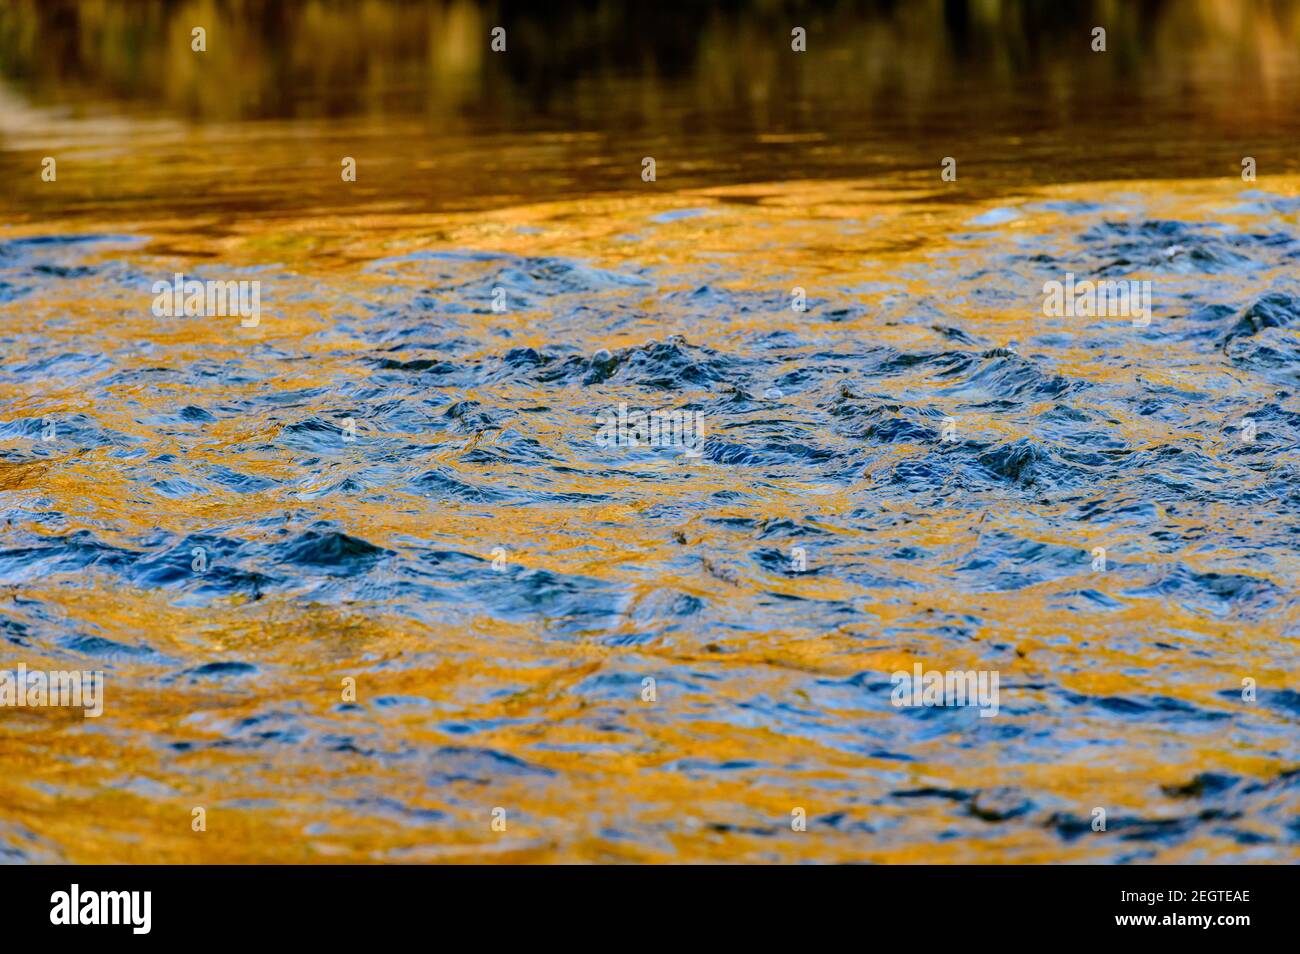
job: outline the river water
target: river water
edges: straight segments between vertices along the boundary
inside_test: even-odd
[[[809,53],[789,52],[789,23],[745,10],[693,23],[512,20],[508,64],[489,59],[490,7],[291,6],[279,26],[244,16],[258,4],[72,5],[75,24],[19,2],[0,19],[0,669],[104,671],[104,715],[51,707],[0,708],[0,859],[21,862],[513,861],[1274,862],[1300,859],[1297,543],[1300,539],[1300,165],[1295,158],[1298,17],[1205,2],[1150,6],[1111,27],[1107,53],[1088,50],[1091,18],[1043,24],[1009,3],[992,26],[897,10],[809,15]],[[999,708],[894,706],[891,673],[924,669],[998,673]],[[1150,318],[1044,312],[1044,284],[1068,279],[1150,282]],[[155,283],[185,279],[260,282],[260,317],[158,314]],[[699,451],[602,440],[602,420],[620,410],[700,413]],[[538,29],[577,38],[576,76],[548,59]],[[189,50],[189,25],[207,18],[209,51]],[[1055,38],[1016,45],[1013,25]]]

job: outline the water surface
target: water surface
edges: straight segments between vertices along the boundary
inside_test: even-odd
[[[1002,83],[988,49],[964,54],[992,75],[949,69],[932,85],[913,76],[899,101],[855,58],[867,97],[817,80],[838,58],[779,68],[783,46],[730,64],[716,34],[666,77],[594,65],[551,87],[554,65],[465,68],[482,115],[412,108],[425,46],[372,80],[378,99],[285,94],[249,66],[256,95],[208,95],[203,75],[151,90],[145,71],[50,76],[19,56],[0,100],[0,210],[0,662],[107,672],[105,716],[29,708],[0,714],[0,858],[23,862],[495,861],[1276,862],[1300,858],[1297,651],[1300,179],[1291,158],[1291,59],[1261,26],[1247,61],[1277,66],[1266,94],[1234,113],[1214,83],[1133,88],[1113,77],[1093,101],[1084,92],[1103,64],[1060,84],[1077,117],[1027,75]],[[999,671],[1002,710],[893,708],[888,675],[912,667]],[[1153,320],[1043,316],[1043,284],[1066,275],[1152,281]],[[618,407],[702,410],[707,438],[698,460],[669,448],[599,446],[597,417]],[[262,282],[262,319],[154,316],[152,284],[173,276]],[[1213,45],[1126,67],[1141,75],[1201,77],[1227,53]],[[757,74],[773,85],[766,114],[700,95]],[[889,10],[855,25],[878,43],[917,32]],[[495,13],[450,4],[477,38]],[[1190,27],[1168,12],[1142,22],[1165,38]],[[775,27],[756,15],[739,18],[750,48]],[[40,157],[58,156],[58,182],[40,182]],[[410,7],[379,4],[403,35]],[[358,182],[340,181],[340,157],[358,158]],[[1187,4],[1221,27],[1226,5]],[[1258,182],[1240,180],[1244,155],[1260,160]],[[936,62],[963,63],[961,51],[926,48]],[[957,182],[938,177],[945,155],[958,157]],[[641,181],[643,156],[658,159],[657,182]],[[193,807],[206,807],[207,832],[191,831]]]

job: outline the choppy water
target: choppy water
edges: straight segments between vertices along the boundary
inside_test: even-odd
[[[0,860],[20,862],[516,861],[1273,862],[1300,860],[1300,617],[1296,589],[1300,524],[1300,159],[1300,13],[1288,5],[1226,0],[1150,3],[688,4],[672,16],[633,4],[153,3],[11,0],[0,17],[0,669],[105,671],[104,713],[0,706]],[[1070,276],[1151,282],[1151,321],[1044,315],[1044,284]],[[154,283],[187,279],[261,282],[261,322],[154,314]],[[894,707],[891,673],[924,669],[997,671],[1000,709]],[[703,448],[608,446],[599,420],[620,410],[702,413]],[[483,38],[508,15],[510,55],[490,54]],[[807,55],[787,51],[793,15],[809,27]],[[209,24],[209,51],[187,46],[195,16]],[[1096,22],[1110,28],[1108,53],[1088,47]],[[357,182],[340,180],[340,156],[357,158]],[[40,179],[42,157],[58,157],[57,181]],[[943,156],[957,157],[958,181],[940,179]]]
[[[1298,183],[1081,186],[1040,190],[1007,203],[918,207],[869,183],[842,180],[562,202],[428,221],[359,221],[325,236],[257,227],[176,254],[143,235],[13,229],[0,248],[4,314],[1,613],[6,662],[107,671],[106,714],[96,721],[58,709],[7,710],[1,722],[0,844],[9,860],[1277,860],[1298,857],[1297,532]],[[1042,317],[1042,285],[1065,274],[1150,278],[1153,320]],[[920,661],[928,668],[999,670],[1002,710],[893,708],[888,674]],[[263,319],[154,317],[151,286],[180,270],[195,278],[260,278]],[[707,441],[696,461],[671,448],[598,446],[596,417],[618,406],[703,411]],[[192,807],[207,807],[208,832],[190,832]],[[507,808],[508,832],[489,830],[493,807]],[[793,286],[807,289],[808,311],[790,310]],[[807,810],[808,831],[790,831],[792,808]],[[343,678],[357,679],[357,703],[341,702]],[[1089,827],[1096,806],[1109,814],[1106,834]],[[1255,703],[1241,701],[1242,678],[1258,681]]]

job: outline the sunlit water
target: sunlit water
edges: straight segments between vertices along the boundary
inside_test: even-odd
[[[1276,861],[1300,858],[1297,658],[1300,404],[1300,179],[1288,176],[1012,186],[1005,170],[992,191],[924,171],[739,183],[695,165],[691,189],[676,186],[667,142],[656,183],[639,182],[641,152],[597,139],[546,135],[440,141],[430,167],[468,176],[463,203],[404,187],[398,158],[360,164],[355,186],[339,180],[342,126],[199,130],[124,120],[69,133],[100,178],[60,165],[61,200],[34,183],[0,236],[0,635],[4,668],[105,670],[105,715],[50,708],[0,709],[0,857],[15,861]],[[1067,276],[1151,280],[1153,318],[1044,316],[1043,284]],[[893,707],[890,673],[925,668],[1000,672],[1000,710]],[[262,318],[155,316],[152,285],[186,278],[261,281]],[[702,411],[704,448],[601,446],[598,415],[629,409]],[[36,184],[44,115],[9,102],[10,141]],[[635,184],[582,196],[583,167]],[[168,190],[168,163],[207,191]],[[193,808],[206,808],[207,832],[192,831]],[[152,151],[122,145],[148,134]]]

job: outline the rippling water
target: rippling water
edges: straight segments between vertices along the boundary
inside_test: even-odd
[[[920,858],[1273,858],[1297,841],[1294,665],[1297,482],[1295,199],[1228,188],[1161,198],[1138,187],[1104,203],[1077,189],[991,210],[960,208],[916,226],[880,210],[867,183],[833,183],[531,209],[446,226],[447,237],[390,238],[372,259],[322,269],[282,235],[282,263],[240,266],[262,235],[229,245],[219,274],[259,276],[267,290],[259,328],[230,319],[153,318],[150,285],[177,268],[216,273],[208,258],[151,257],[138,237],[88,233],[10,238],[0,251],[12,354],[3,371],[6,521],[0,571],[7,652],[33,667],[106,669],[108,718],[92,723],[50,709],[6,716],[5,756],[26,771],[7,781],[6,852],[29,858],[439,858],[484,852],[522,858]],[[1041,319],[1041,283],[1068,269],[1094,275],[1120,268],[1150,275],[1158,290],[1150,328],[1115,319]],[[1003,716],[983,721],[973,709],[893,710],[887,674],[918,660],[933,668],[1000,670]],[[704,411],[705,450],[598,447],[596,416],[618,405]],[[200,804],[242,837],[190,838],[189,805]],[[1093,805],[1112,805],[1111,839],[1084,837]],[[497,804],[515,809],[509,839],[493,836],[483,821]],[[792,806],[807,807],[810,831],[780,834]],[[810,289],[807,313],[790,311],[792,285]],[[1259,680],[1257,704],[1240,702],[1241,677]],[[358,703],[340,703],[342,677],[358,679]],[[657,703],[640,701],[644,677],[657,679]],[[956,441],[939,441],[944,416],[956,420]],[[1095,546],[1107,548],[1106,572],[1091,569]],[[491,311],[497,286],[512,310]]]
[[[114,205],[112,183],[88,184],[68,161],[59,174],[85,200],[0,230],[0,502],[0,658],[8,666],[106,671],[105,716],[55,709],[7,709],[0,718],[0,858],[21,861],[1278,861],[1300,859],[1300,692],[1297,686],[1300,401],[1300,178],[1125,180],[948,193],[934,172],[673,186],[668,158],[655,184],[637,182],[640,157],[601,141],[562,147],[629,168],[630,189],[529,199],[523,166],[552,162],[558,142],[543,133],[506,144],[512,174],[493,201],[428,213],[409,190],[350,214],[339,206],[334,125],[303,131],[330,183],[291,211],[255,147],[280,127],[231,130],[235,157],[200,167],[232,200],[200,215],[201,194]],[[1001,673],[1001,714],[986,720],[973,708],[895,709],[889,675],[914,665]],[[1043,316],[1043,284],[1069,274],[1152,281],[1152,320]],[[187,278],[261,281],[262,321],[153,315],[153,283]],[[598,419],[619,408],[702,411],[706,438],[698,459],[673,448],[601,446]],[[9,103],[10,143],[55,120]],[[153,154],[128,152],[122,189],[160,172]],[[78,135],[89,158],[144,127]],[[191,831],[193,807],[207,808],[207,832]],[[807,832],[790,831],[793,808],[807,811]],[[1091,831],[1094,807],[1107,809],[1107,832]],[[490,829],[495,807],[507,809],[507,832]],[[464,143],[440,145],[469,164]]]

